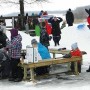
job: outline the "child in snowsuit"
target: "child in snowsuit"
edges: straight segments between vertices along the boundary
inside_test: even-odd
[[[70,52],[71,56],[78,56],[82,57],[82,54],[77,45],[77,43],[75,43],[71,45],[72,50]],[[81,72],[81,61],[78,61],[78,70],[80,74]],[[75,71],[74,64],[72,61],[71,66],[71,71],[74,72]]]
[[[63,57],[65,58],[69,58],[73,56],[78,56],[82,57],[82,53],[79,49],[77,43],[73,43],[71,46],[72,49],[69,54],[64,55]],[[74,71],[75,73],[74,62],[71,62],[71,64],[70,68],[72,69],[69,71],[73,73]],[[78,61],[78,72],[81,73],[81,66],[82,62],[80,61]]]

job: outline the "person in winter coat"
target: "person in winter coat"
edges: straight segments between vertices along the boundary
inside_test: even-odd
[[[8,78],[9,74],[9,61],[8,56],[6,52],[7,39],[8,39],[6,35],[3,31],[3,29],[1,25],[0,27],[0,79],[4,79]]]
[[[71,46],[72,50],[71,49],[70,53],[65,55],[64,58],[70,58],[68,57],[78,56],[82,57],[82,53],[78,47],[77,43],[73,43]],[[75,62],[71,62],[71,68],[70,72],[74,73],[75,72],[74,63]],[[81,73],[81,66],[82,62],[80,61],[78,61],[78,72]]]
[[[40,34],[40,43],[46,47],[48,49],[49,44],[50,46],[49,40],[49,36],[46,31],[45,24],[45,22],[42,22],[42,28]]]
[[[66,14],[66,19],[68,26],[73,26],[74,20],[74,15],[71,10],[72,9],[69,9]]]
[[[75,43],[71,45],[72,50],[71,50],[70,54],[71,52],[71,56],[78,56],[82,57],[82,53],[78,47],[77,43]],[[81,61],[78,61],[78,70],[80,74],[81,72]],[[75,71],[74,64],[72,61],[71,66],[71,71],[74,72]]]
[[[7,44],[7,48],[10,50],[8,51],[11,61],[10,59],[10,64],[11,68],[10,73],[9,81],[13,81],[17,82],[21,81],[23,76],[22,77],[22,73],[20,67],[18,67],[18,65],[20,62],[21,53],[22,45],[21,40],[22,42],[22,37],[19,33],[18,35],[18,30],[17,29],[13,29],[9,32],[11,32],[11,41],[10,41],[8,46]]]
[[[59,42],[61,38],[61,31],[60,26],[60,22],[64,21],[63,20],[61,17],[57,17],[59,18],[55,17],[54,18],[52,17],[47,21],[51,23],[52,27],[52,33],[53,39],[55,46],[60,44],[59,43]]]
[[[35,48],[37,47],[38,51],[38,57],[41,59],[39,60],[43,60],[51,58],[50,54],[48,50],[45,46],[40,43],[38,43],[36,39],[32,39],[31,42],[32,47],[36,47]],[[49,73],[49,66],[42,66],[44,67],[39,67],[35,69],[36,76],[37,75],[41,75]]]

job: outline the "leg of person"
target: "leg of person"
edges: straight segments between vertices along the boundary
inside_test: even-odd
[[[59,42],[61,38],[61,35],[57,37],[57,43],[59,46]]]
[[[90,72],[90,65],[89,67],[86,71],[86,72]]]
[[[8,78],[9,77],[10,69],[10,64],[8,60],[4,61],[3,65],[2,78],[3,79]]]
[[[13,58],[11,58],[11,69],[9,81],[14,81],[17,77],[18,76],[17,73],[17,66],[20,61],[20,60]]]
[[[57,44],[56,37],[54,36],[53,35],[53,40],[56,47]]]
[[[14,65],[14,61],[11,57],[10,64],[10,72],[9,77],[9,81],[14,81],[14,74],[13,69]]]
[[[18,65],[17,72],[17,77],[14,81],[14,82],[18,82],[22,81],[24,75],[23,71],[24,72],[23,68],[19,66]]]
[[[71,62],[71,72],[75,72],[74,63],[75,62]]]
[[[78,72],[81,73],[81,62],[79,62],[78,65]]]
[[[15,74],[15,78],[14,82],[18,82],[22,81],[23,75],[23,69],[19,66],[18,65],[20,62],[20,58],[18,59],[16,59],[16,67],[14,68]]]

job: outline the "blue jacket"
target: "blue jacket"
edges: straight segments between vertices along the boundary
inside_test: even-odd
[[[51,58],[50,54],[47,48],[40,43],[38,43],[38,51],[42,59],[43,61],[43,59],[47,59]]]

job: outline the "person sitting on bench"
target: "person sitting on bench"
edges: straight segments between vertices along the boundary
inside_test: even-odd
[[[73,43],[71,46],[72,50],[70,52],[71,56],[78,56],[82,57],[82,54],[79,48],[78,47],[77,43]],[[78,61],[78,70],[80,74],[81,72],[81,61]],[[74,72],[75,71],[74,64],[72,61],[71,66],[71,71]]]
[[[71,50],[72,49],[68,55],[67,53],[64,57],[63,55],[64,58],[69,58],[73,56],[78,56],[82,57],[82,53],[78,47],[77,43],[73,43],[71,46]],[[71,67],[70,65],[71,71],[69,72],[73,72],[71,73],[75,72],[74,62],[71,62]],[[78,72],[81,73],[81,61],[78,61]]]
[[[32,47],[37,47],[39,56],[40,56],[42,60],[51,58],[50,54],[48,50],[45,46],[40,43],[38,43],[36,39],[32,39],[31,41]],[[35,70],[36,76],[39,75],[41,75],[49,73],[49,66],[45,66],[41,67],[37,67]]]

